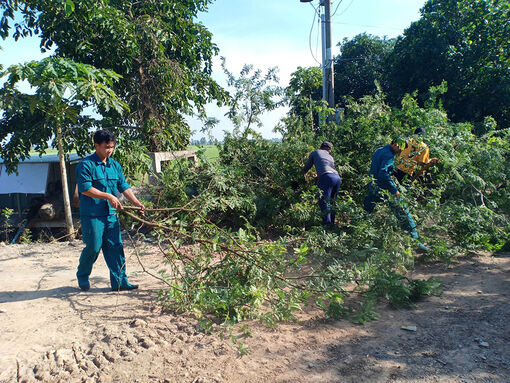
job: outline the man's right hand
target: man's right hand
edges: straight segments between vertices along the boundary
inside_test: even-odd
[[[116,196],[110,194],[108,198],[108,200],[112,208],[117,209],[118,209],[122,210],[123,208],[122,204],[120,202]]]

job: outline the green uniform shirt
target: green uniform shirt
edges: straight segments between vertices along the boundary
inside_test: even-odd
[[[130,186],[126,181],[121,167],[119,163],[111,158],[108,158],[104,164],[95,152],[82,160],[77,167],[77,181],[80,203],[80,217],[99,217],[110,216],[116,214],[116,210],[112,208],[107,200],[85,196],[83,192],[87,191],[93,187],[103,192],[116,196],[121,193],[130,188]]]

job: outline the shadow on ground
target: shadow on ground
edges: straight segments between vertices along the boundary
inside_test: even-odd
[[[298,363],[313,382],[313,376],[327,371],[341,382],[407,382],[424,381],[459,382],[510,382],[510,376],[510,260],[507,255],[501,255],[497,267],[490,262],[491,258],[467,257],[446,270],[444,265],[438,264],[425,265],[419,268],[423,278],[438,276],[442,279],[444,290],[442,296],[427,298],[418,303],[416,309],[393,310],[382,304],[376,310],[381,313],[380,319],[365,325],[367,335],[351,340],[337,339],[327,345],[327,356],[312,361],[309,357],[300,359]],[[401,326],[416,325],[417,331],[404,331]]]

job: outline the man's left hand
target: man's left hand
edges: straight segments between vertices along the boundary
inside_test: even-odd
[[[135,206],[139,207],[140,208],[140,212],[143,216],[145,213],[145,206],[140,202],[136,203],[135,202]]]

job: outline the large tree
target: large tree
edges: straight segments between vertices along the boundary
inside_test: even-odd
[[[392,86],[392,100],[396,103],[405,93],[417,90],[420,101],[426,98],[429,87],[440,84],[443,80],[447,80],[448,90],[444,97],[444,105],[453,120],[481,122],[485,116],[492,115],[504,128],[510,124],[510,3],[506,0],[429,0],[421,10],[422,18],[411,25],[397,41],[390,60],[390,79]]]
[[[142,139],[153,150],[184,148],[188,144],[190,131],[184,117],[197,112],[203,116],[205,103],[215,100],[221,104],[225,99],[225,94],[219,85],[211,78],[212,58],[217,52],[217,48],[212,42],[212,34],[195,18],[200,11],[205,11],[212,0],[140,0],[136,1],[114,0],[107,1],[93,0],[5,0],[0,6],[4,11],[0,26],[0,35],[5,38],[8,34],[16,11],[21,12],[24,21],[14,25],[14,39],[34,32],[40,36],[42,50],[56,46],[55,54],[75,61],[113,70],[122,75],[121,81],[114,85],[114,90],[130,107],[130,113],[121,118],[104,110],[99,110],[105,118],[104,123],[126,128],[125,132]]]
[[[117,98],[111,87],[120,76],[110,70],[98,69],[92,66],[78,63],[62,58],[49,58],[41,61],[11,66],[4,72],[0,72],[0,79],[6,77],[4,84],[0,91],[0,109],[2,113],[0,120],[0,143],[2,158],[8,172],[16,171],[19,159],[27,158],[34,147],[42,154],[47,149],[50,139],[58,149],[66,220],[69,234],[74,232],[71,215],[64,154],[72,149],[80,149],[79,144],[90,140],[86,124],[83,120],[91,120],[81,114],[84,108],[93,105],[105,111],[113,111],[119,115],[127,109],[127,105]],[[17,85],[24,80],[34,88],[35,93],[24,93],[17,90]]]
[[[393,48],[395,40],[391,39],[382,38],[364,33],[356,36],[349,40],[344,38],[343,42],[338,44],[341,50],[341,54],[336,57],[334,66],[335,76],[335,98],[340,104],[345,105],[345,97],[348,96],[357,99],[367,95],[375,95],[378,91],[376,81],[381,85],[383,91],[387,91],[388,87],[386,80],[387,59]]]

